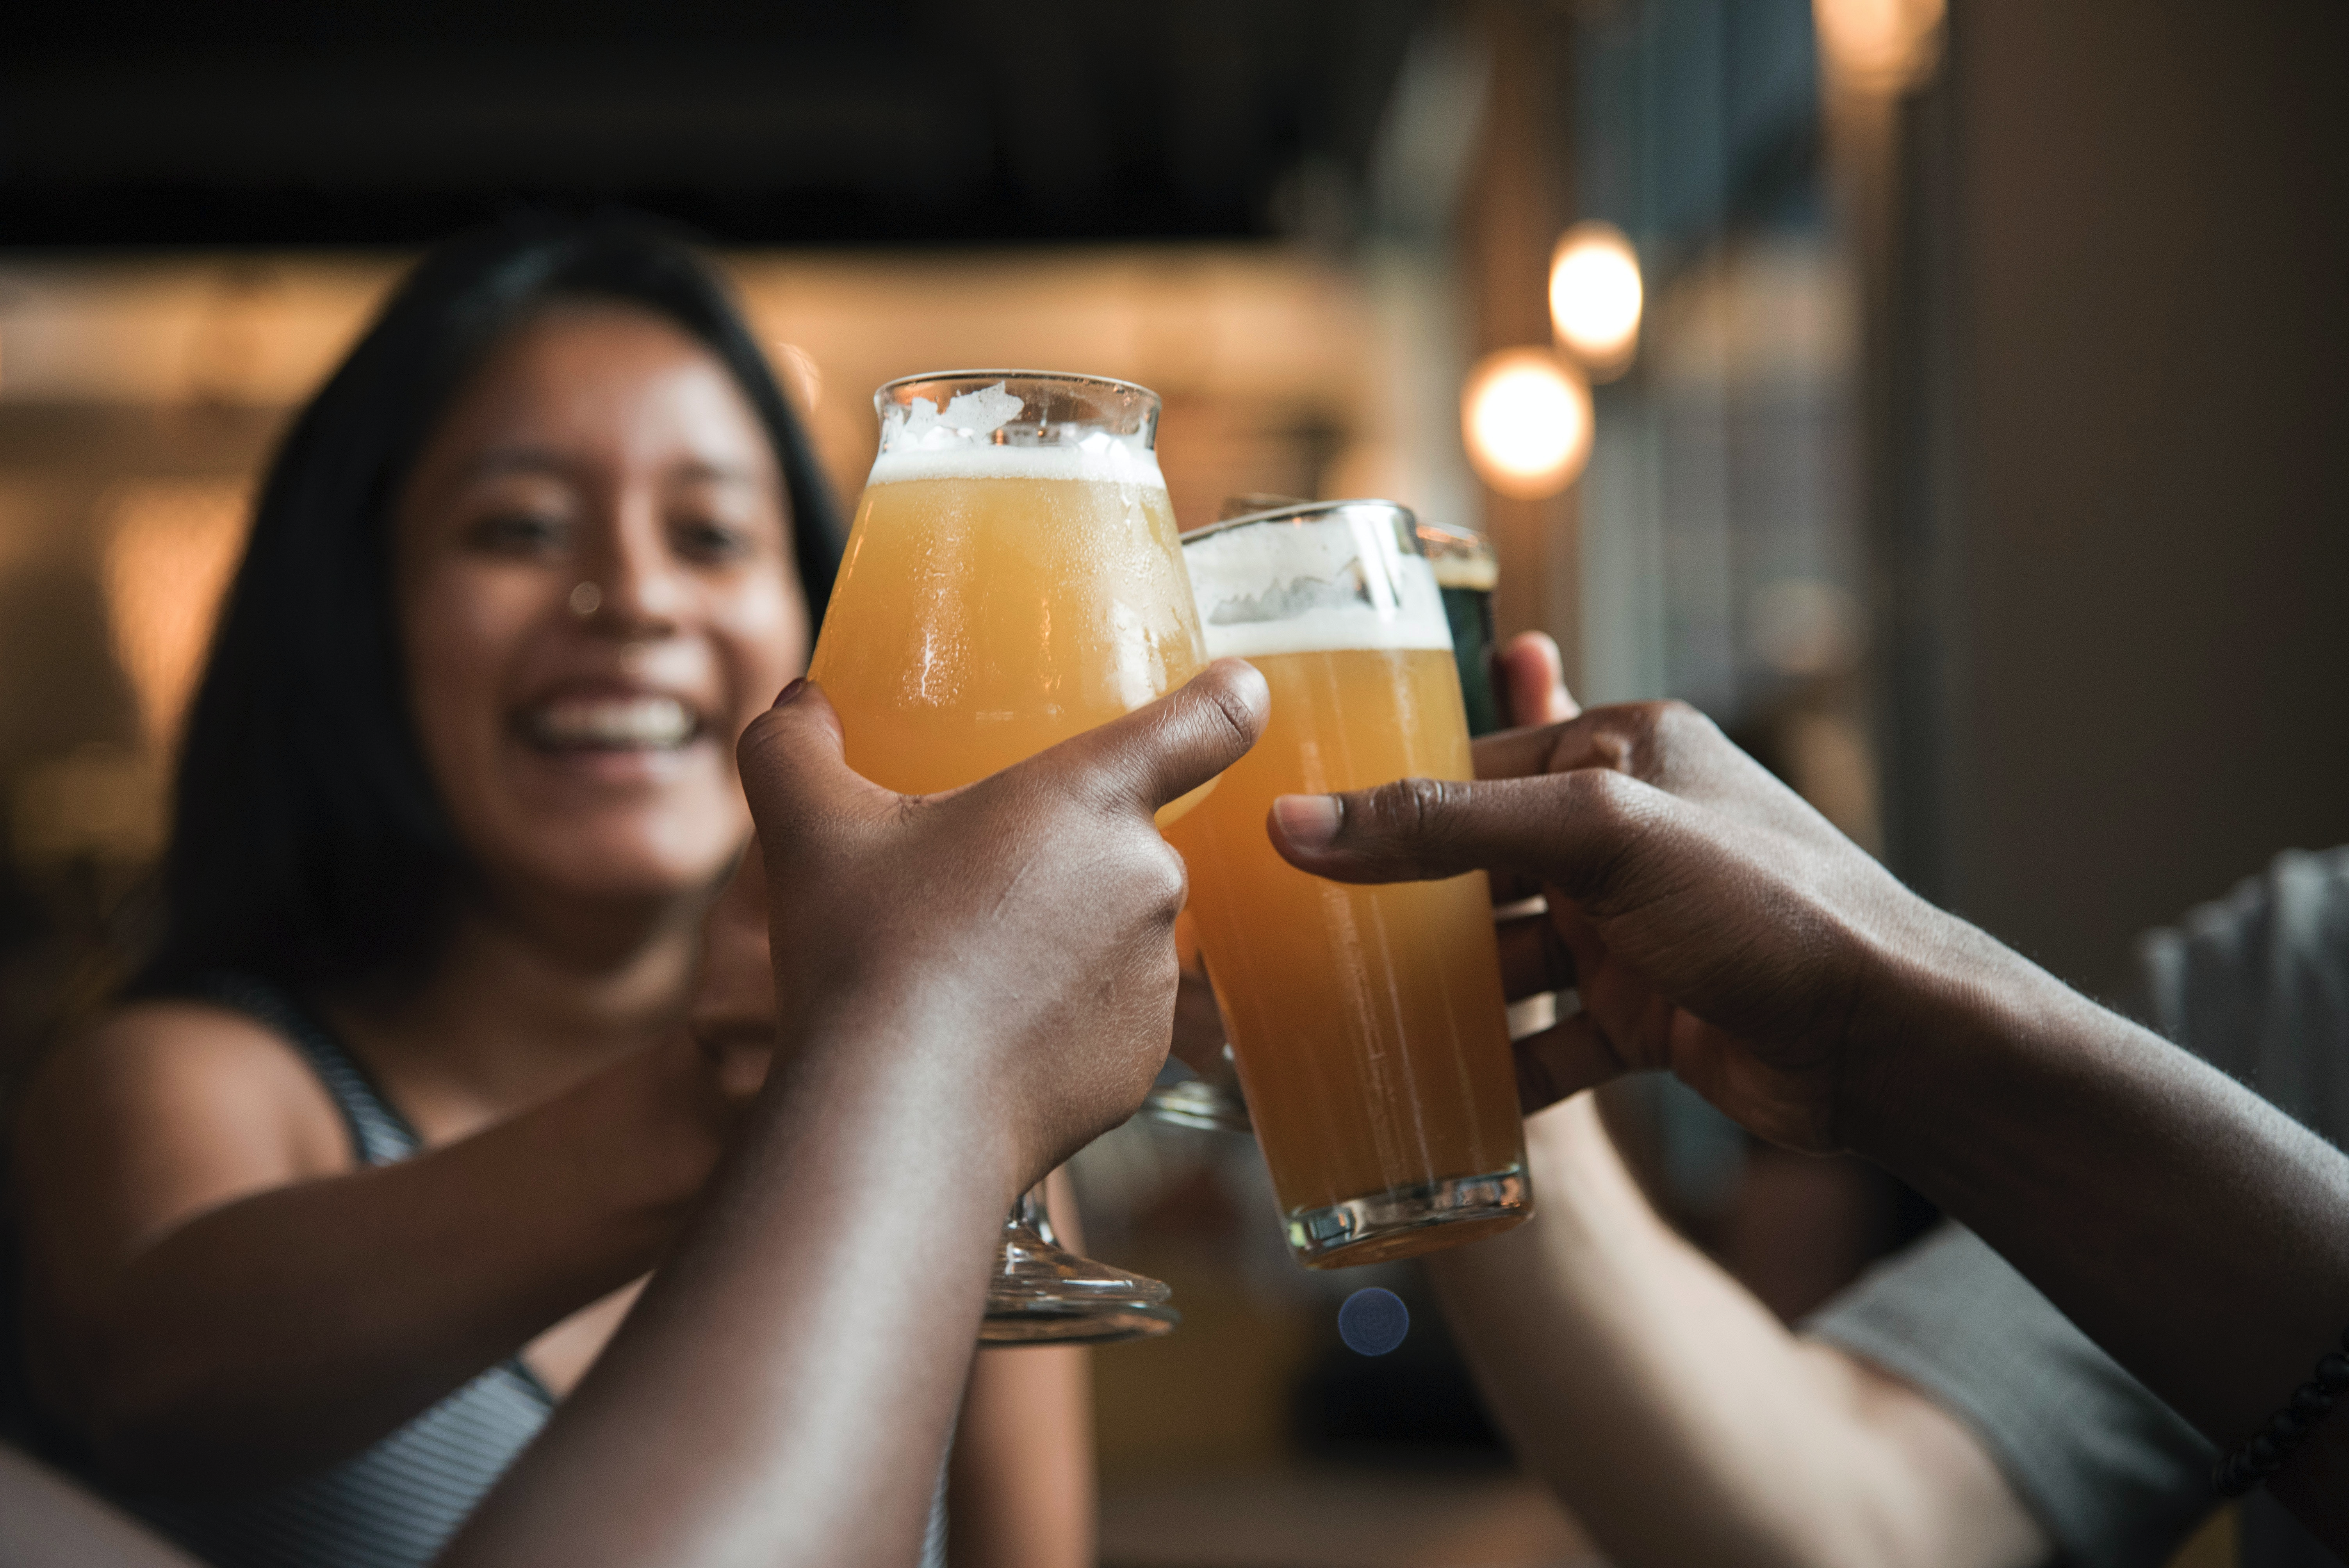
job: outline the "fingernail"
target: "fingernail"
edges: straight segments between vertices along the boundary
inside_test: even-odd
[[[1309,851],[1327,848],[1336,837],[1341,820],[1341,809],[1337,798],[1328,795],[1284,795],[1276,799],[1271,810],[1282,832],[1293,847]]]
[[[793,679],[781,689],[772,706],[778,707],[787,705],[795,699],[808,684],[806,676],[801,676]]]

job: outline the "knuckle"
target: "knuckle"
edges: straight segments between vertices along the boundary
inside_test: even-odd
[[[1645,770],[1668,788],[1687,778],[1690,769],[1727,743],[1713,718],[1687,703],[1676,700],[1659,705],[1659,717],[1647,747]]]
[[[1578,770],[1563,777],[1565,805],[1591,828],[1603,834],[1618,831],[1630,825],[1637,814],[1633,800],[1637,792],[1634,781],[1628,775],[1609,770],[1593,769]]]
[[[1151,861],[1156,869],[1156,884],[1154,907],[1170,923],[1187,902],[1188,889],[1187,869],[1180,855],[1160,838]]]
[[[1413,777],[1379,787],[1363,796],[1360,823],[1349,822],[1348,846],[1367,860],[1393,869],[1421,865],[1441,853],[1450,838],[1452,810],[1463,787],[1448,780]]]
[[[1618,770],[1644,775],[1655,771],[1668,754],[1674,750],[1690,722],[1708,723],[1698,711],[1679,699],[1662,699],[1624,705],[1609,738],[1613,743],[1600,747]]]
[[[1668,741],[1681,743],[1702,739],[1719,734],[1718,727],[1711,717],[1699,709],[1682,700],[1675,699],[1658,704],[1659,717],[1655,728],[1659,737]]]
[[[1221,682],[1209,682],[1201,692],[1200,720],[1212,730],[1220,743],[1245,750],[1256,737],[1255,715],[1251,707],[1231,686]]]
[[[771,709],[758,715],[744,729],[737,742],[736,754],[739,766],[746,766],[764,758],[777,742],[778,716]]]
[[[1646,701],[1636,705],[1631,709],[1632,723],[1628,727],[1643,740],[1651,740],[1666,732],[1673,722],[1676,710],[1684,706],[1676,699]]]
[[[1422,778],[1413,778],[1396,781],[1371,790],[1368,799],[1369,820],[1365,825],[1378,830],[1382,835],[1416,839],[1423,836],[1440,817],[1445,799],[1444,781]]]
[[[1564,773],[1575,767],[1591,736],[1602,730],[1609,709],[1599,709],[1551,727],[1537,772],[1543,774]]]
[[[1638,780],[1623,773],[1587,769],[1564,779],[1564,807],[1578,819],[1577,851],[1566,870],[1577,902],[1595,914],[1612,910],[1639,859],[1639,849],[1651,819],[1652,795]]]
[[[1561,776],[1559,785],[1568,806],[1578,812],[1601,813],[1609,812],[1619,797],[1624,776],[1606,769],[1583,769]]]

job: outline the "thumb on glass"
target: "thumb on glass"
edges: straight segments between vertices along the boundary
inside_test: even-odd
[[[1270,696],[1262,676],[1241,659],[1219,659],[1169,695],[1042,752],[1028,766],[1078,781],[1081,790],[1106,789],[1116,801],[1152,812],[1207,782],[1244,755],[1260,735],[1269,714]]]
[[[1242,757],[1261,732],[1269,711],[1269,693],[1260,674],[1241,660],[1218,660],[1177,691],[1052,748],[1007,771],[1056,780],[1105,804],[1127,804],[1150,812],[1208,781]],[[802,678],[785,687],[772,707],[748,726],[738,746],[738,765],[754,820],[770,851],[813,823],[874,819],[895,806],[901,797],[861,777],[847,765],[842,722],[819,685]]]

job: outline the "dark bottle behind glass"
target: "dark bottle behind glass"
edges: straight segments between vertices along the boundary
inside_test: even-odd
[[[1491,545],[1482,535],[1459,527],[1421,521],[1416,531],[1434,571],[1448,621],[1470,736],[1486,735],[1507,726],[1493,679],[1494,628],[1493,594],[1497,578],[1497,562]]]

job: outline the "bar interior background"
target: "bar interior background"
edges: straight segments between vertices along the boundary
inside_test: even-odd
[[[2332,70],[2348,41],[2337,3],[1973,0],[1945,17],[1938,0],[1199,0],[1165,7],[752,5],[405,6],[359,0],[305,19],[237,0],[195,8],[116,1],[12,17],[0,89],[0,1050],[19,1062],[100,998],[140,929],[172,734],[270,443],[419,247],[509,206],[626,204],[696,224],[727,257],[844,494],[857,489],[874,438],[867,392],[889,376],[951,364],[1029,363],[1120,374],[1166,394],[1162,449],[1178,516],[1204,522],[1224,493],[1387,494],[1492,534],[1503,559],[1502,630],[1549,629],[1586,700],[1677,696],[1696,703],[1914,883],[2092,989],[2119,974],[2129,934],[2220,891],[2279,848],[2349,841],[2349,129]],[[1174,1284],[1187,1319],[1176,1336],[1098,1357],[1106,1562],[1132,1568],[1549,1564],[1594,1561],[1569,1521],[1510,1470],[1430,1309],[1403,1351],[1373,1363],[1339,1345],[1333,1307],[1370,1276],[1427,1305],[1408,1267],[1307,1277],[1286,1260],[1252,1147],[1135,1125],[1087,1152],[1077,1171],[1096,1249]],[[1661,1204],[1785,1314],[1805,1311],[1931,1216],[1872,1171],[1758,1150],[1686,1093],[1640,1083],[1609,1107]],[[1463,390],[1486,356],[1517,349],[1590,387],[1588,467],[1505,493],[1463,444]],[[1629,238],[1646,298],[1628,366],[1559,354],[1547,295],[1554,243],[1593,219]],[[2180,1561],[2231,1561],[2222,1527]]]

